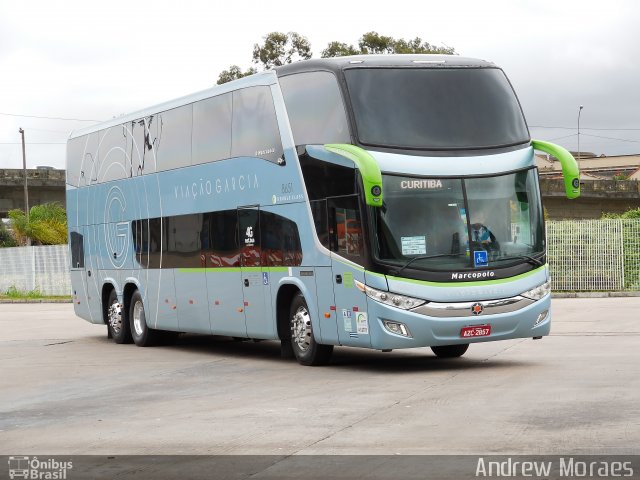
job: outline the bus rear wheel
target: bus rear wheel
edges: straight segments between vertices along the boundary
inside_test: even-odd
[[[144,306],[141,294],[137,289],[133,294],[131,298],[129,313],[130,330],[134,342],[137,346],[144,347],[156,345],[161,342],[163,332],[149,328],[146,323],[146,319]]]
[[[113,339],[115,343],[122,344],[131,343],[132,339],[128,323],[125,320],[124,309],[123,305],[119,303],[115,289],[112,289],[109,296],[107,304],[107,317],[108,337]]]
[[[332,354],[333,346],[318,344],[314,338],[310,313],[306,302],[302,294],[298,293],[294,298],[291,305],[290,314],[291,340],[291,344],[293,352],[298,362],[303,365],[310,366],[315,366],[324,365],[328,363]]]
[[[460,344],[456,345],[436,346],[430,347],[435,355],[440,358],[456,358],[462,356],[468,350],[469,344]]]

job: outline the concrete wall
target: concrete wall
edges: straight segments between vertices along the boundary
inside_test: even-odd
[[[565,197],[564,181],[560,179],[547,179],[541,178],[540,183],[544,206],[547,212],[548,218],[552,220],[571,219],[600,219],[603,213],[622,213],[630,209],[640,208],[640,181],[623,181],[607,180],[585,181],[581,183],[581,195],[578,199],[570,200]]]
[[[27,169],[27,178],[29,198],[29,205],[31,206],[55,201],[65,205],[65,170],[36,169]],[[22,169],[0,169],[0,218],[6,217],[9,210],[14,209],[24,209],[24,178]]]

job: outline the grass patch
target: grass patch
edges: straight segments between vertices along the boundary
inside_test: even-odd
[[[6,292],[0,294],[0,300],[67,300],[71,300],[71,295],[44,295],[38,288],[28,291],[19,289],[12,285]]]

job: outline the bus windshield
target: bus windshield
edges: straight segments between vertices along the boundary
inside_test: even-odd
[[[354,68],[344,70],[359,140],[361,144],[391,148],[433,150],[468,149],[489,148],[520,144],[529,141],[529,135],[518,100],[504,73],[498,68]]]
[[[374,209],[375,239],[373,250],[377,261],[402,268],[447,271],[478,267],[499,267],[527,262],[541,264],[537,257],[544,253],[544,240],[543,219],[535,168],[505,175],[477,178],[421,178],[393,175],[383,175],[384,206]],[[482,252],[479,262],[475,260],[474,252]]]

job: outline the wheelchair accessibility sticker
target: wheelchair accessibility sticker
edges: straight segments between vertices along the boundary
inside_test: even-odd
[[[474,251],[474,265],[475,267],[479,267],[488,266],[488,252],[483,250],[479,250],[481,251]]]

